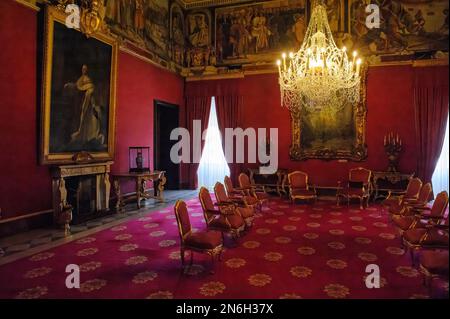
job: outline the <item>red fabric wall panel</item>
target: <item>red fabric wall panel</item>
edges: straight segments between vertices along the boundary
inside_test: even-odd
[[[4,218],[19,213],[34,212],[51,208],[51,181],[48,168],[38,166],[38,126],[39,116],[37,98],[36,26],[37,22],[37,13],[12,1],[0,1],[0,41],[1,45],[0,56],[0,207]]]
[[[36,78],[41,66],[37,64],[37,13],[13,1],[0,1],[0,41],[2,45],[0,53],[0,207],[4,218],[50,209],[52,205],[51,182],[49,167],[38,165],[39,121],[40,103],[37,99],[38,82]],[[149,64],[123,52],[119,52],[118,65],[116,123],[116,153],[113,171],[128,170],[128,147],[137,145],[153,147],[153,100],[158,99],[183,106],[183,92],[184,82],[181,77]]]
[[[118,65],[117,98],[116,125],[116,150],[115,163],[112,168],[112,172],[124,171],[128,171],[128,148],[131,146],[150,146],[150,150],[151,164],[153,169],[153,122],[154,100],[160,100],[178,105],[182,108],[184,104],[183,98],[184,88],[184,80],[176,75],[151,65],[128,54],[120,52]],[[124,192],[134,191],[131,186],[121,190]]]
[[[199,94],[203,91],[212,94],[225,91],[238,92],[244,96],[243,122],[241,127],[268,128],[273,127],[279,129],[279,167],[293,170],[298,169],[308,172],[313,183],[325,186],[335,186],[338,180],[345,180],[350,167],[363,166],[375,170],[384,170],[388,164],[383,146],[383,137],[386,132],[391,131],[398,132],[403,139],[404,149],[400,162],[400,170],[406,172],[415,172],[416,165],[415,129],[413,107],[413,75],[414,69],[410,66],[393,66],[391,67],[373,67],[369,70],[367,82],[367,105],[368,109],[366,141],[368,146],[368,159],[363,162],[347,162],[314,160],[300,161],[291,161],[289,157],[289,149],[291,142],[291,126],[289,112],[280,106],[280,95],[276,74],[249,76],[243,79],[202,82],[191,82],[186,85],[186,94]]]

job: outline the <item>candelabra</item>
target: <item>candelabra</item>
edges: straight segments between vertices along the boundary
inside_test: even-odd
[[[398,134],[394,135],[394,134],[395,133],[391,132],[384,136],[384,145],[385,151],[387,155],[389,163],[388,170],[390,172],[397,172],[397,167],[399,159],[399,156],[402,150],[402,140],[400,139]]]

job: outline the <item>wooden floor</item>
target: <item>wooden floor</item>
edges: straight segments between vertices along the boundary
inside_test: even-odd
[[[166,203],[160,203],[152,199],[146,201],[145,206],[138,210],[135,204],[131,203],[125,206],[125,212],[120,214],[113,214],[71,227],[71,235],[66,237],[62,231],[53,227],[37,229],[8,237],[0,238],[0,251],[2,251],[0,258],[0,265],[4,264],[35,253],[63,244],[116,225],[132,219],[138,218],[150,212],[173,206],[178,199],[190,199],[196,197],[199,191],[194,190],[183,190],[171,191],[169,190],[164,192]]]

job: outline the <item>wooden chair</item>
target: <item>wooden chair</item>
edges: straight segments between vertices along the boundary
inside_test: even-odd
[[[317,196],[316,192],[315,187],[308,184],[308,176],[306,173],[299,171],[295,171],[288,174],[289,190],[289,195],[291,200],[294,205],[295,199],[304,200],[309,200],[311,199],[316,200]]]
[[[227,193],[226,193],[224,185],[219,182],[215,184],[214,190],[217,202],[220,207],[226,207],[241,216],[244,220],[247,227],[250,227],[254,218],[254,214],[255,208],[254,206],[248,204],[248,200],[254,200],[254,198],[250,196],[245,195],[239,198],[232,198],[228,197]]]
[[[389,209],[390,206],[395,205],[399,205],[402,201],[406,201],[417,200],[422,186],[422,181],[418,178],[412,178],[409,182],[406,190],[401,192],[389,192],[388,197],[381,203],[384,207]]]
[[[414,212],[414,208],[416,209],[425,208],[429,201],[430,196],[432,192],[432,187],[431,183],[427,183],[422,186],[417,199],[403,199],[399,202],[391,205],[388,210],[391,216],[396,215],[405,215],[411,212]],[[407,209],[411,207],[413,209]]]
[[[246,195],[251,196],[257,199],[258,201],[260,210],[262,210],[262,208],[263,204],[268,202],[268,194],[264,192],[257,191],[256,186],[252,185],[250,179],[247,174],[243,173],[241,173],[238,178],[240,186],[240,188],[244,191]]]
[[[363,204],[364,199],[366,199],[366,207],[369,207],[369,202],[371,186],[371,177],[372,173],[370,170],[360,167],[354,168],[349,170],[349,179],[344,187],[340,181],[338,183],[338,188],[336,198],[338,207],[340,203],[339,198],[343,197],[347,199],[347,204],[349,205],[351,199],[356,198],[360,200],[360,209],[364,209]]]
[[[199,198],[202,208],[206,224],[208,229],[213,230],[220,231],[222,234],[222,238],[224,238],[224,234],[230,234],[233,239],[236,240],[244,229],[245,225],[243,218],[238,214],[231,210],[227,211],[226,213],[222,213],[222,211],[214,206],[209,190],[204,187],[202,187],[199,192]]]
[[[445,190],[437,195],[435,200],[431,208],[427,207],[420,208],[414,207],[407,207],[407,212],[402,215],[395,215],[391,218],[394,224],[397,228],[400,234],[410,229],[415,228],[419,228],[428,224],[440,224],[444,219],[445,212],[448,205],[448,195]]]
[[[428,250],[421,252],[419,268],[424,276],[424,283],[428,288],[431,295],[431,282],[433,278],[443,277],[448,279],[449,271],[449,253],[448,249],[444,250]]]
[[[227,193],[229,197],[239,197],[245,195],[245,191],[239,188],[235,188],[231,179],[229,176],[225,176],[224,179],[224,184],[226,188]]]
[[[221,233],[218,231],[211,230],[201,231],[193,233],[192,230],[189,216],[186,203],[182,200],[178,200],[175,205],[174,210],[176,217],[180,239],[180,252],[183,269],[185,265],[185,251],[190,251],[191,253],[190,265],[192,265],[194,252],[206,254],[211,257],[212,265],[212,269],[214,266],[214,262],[216,257],[220,258],[223,248],[223,241]]]
[[[449,244],[449,240],[448,223],[441,225],[428,225],[423,228],[413,228],[408,230],[403,233],[403,243],[407,250],[409,250],[413,266],[415,263],[415,252],[419,250],[427,250],[444,249],[448,249]]]

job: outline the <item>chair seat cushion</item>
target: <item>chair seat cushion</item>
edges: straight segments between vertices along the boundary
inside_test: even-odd
[[[382,203],[382,205],[389,207],[394,206],[392,205],[399,206],[399,198],[397,197],[392,197],[385,199]]]
[[[392,218],[394,224],[402,230],[408,230],[412,224],[415,220],[415,217],[413,216],[398,216],[394,215]]]
[[[421,253],[420,260],[421,265],[431,273],[436,274],[448,275],[449,271],[449,254],[448,250],[442,250],[440,251],[424,251]]]
[[[245,196],[245,202],[249,205],[256,205],[258,203],[258,199],[254,197],[250,196]]]
[[[247,207],[249,208],[240,207],[238,209],[237,207],[237,212],[245,219],[250,218],[254,216],[254,212],[253,208]]]
[[[314,197],[316,196],[313,190],[301,189],[292,189],[291,193],[293,197],[294,196],[309,197]]]
[[[392,203],[388,208],[389,213],[394,214],[402,214],[406,208],[405,206],[400,204],[401,203],[396,202],[394,203]]]
[[[403,235],[404,239],[408,242],[413,245],[418,245],[420,242],[421,238],[425,235],[426,231],[426,229],[422,228],[417,228],[413,229],[410,229],[405,231]]]
[[[346,193],[347,193],[348,196],[356,196],[361,197],[366,195],[367,193],[361,189],[353,188],[348,188]]]
[[[263,192],[255,192],[256,196],[258,200],[267,200],[269,197],[267,193]]]
[[[432,229],[428,230],[428,234],[426,238],[421,242],[420,241],[427,232],[427,229],[423,228],[418,228],[414,229],[410,229],[405,232],[404,235],[405,240],[414,245],[420,244],[424,246],[434,246],[443,247],[448,246],[449,240],[447,233],[441,230],[437,229]]]
[[[242,217],[241,217],[237,215],[227,215],[226,217],[224,216],[220,216],[216,218],[209,223],[209,226],[212,227],[224,230],[234,229],[238,229],[244,225],[244,221],[243,221]]]
[[[207,231],[192,233],[185,239],[185,244],[192,247],[200,249],[214,249],[222,244],[222,237],[220,232],[210,230],[212,231]]]

